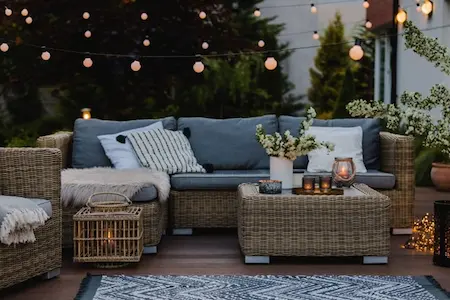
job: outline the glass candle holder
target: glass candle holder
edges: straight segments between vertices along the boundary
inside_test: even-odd
[[[355,165],[352,158],[342,158],[336,157],[332,169],[333,180],[337,187],[341,187],[344,186],[348,187],[352,185],[356,174],[356,170]]]
[[[319,181],[319,187],[321,191],[329,191],[331,189],[332,185],[332,180],[331,176],[320,176]]]
[[[313,192],[315,188],[315,177],[305,177],[307,176],[303,177],[303,182],[302,186],[303,190],[309,192]]]

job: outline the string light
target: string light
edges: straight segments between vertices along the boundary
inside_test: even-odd
[[[314,4],[313,2],[311,5],[311,10],[310,8],[311,12],[312,13],[317,13],[317,8]]]
[[[150,41],[147,36],[143,41],[143,45],[146,47],[150,46]]]
[[[84,34],[84,35],[86,38],[90,38],[92,36],[92,32],[90,30],[86,30]]]
[[[90,13],[88,12],[84,12],[82,16],[84,20],[85,19],[86,20],[90,18]]]
[[[420,3],[416,3],[416,11],[420,13],[421,11],[421,7]]]
[[[368,19],[365,24],[365,27],[368,29],[372,28],[373,25],[372,22],[371,23]]]
[[[399,9],[399,10],[396,16],[396,20],[398,23],[403,24],[407,19],[407,14],[405,10],[400,8]]]
[[[433,6],[434,6],[432,1],[430,0],[425,0],[421,7],[421,10],[423,14],[427,15],[431,14],[433,10]]]
[[[91,109],[89,108],[83,108],[82,110],[81,108],[82,118],[86,120],[91,119]]]
[[[266,69],[271,70],[271,71],[276,69],[276,68],[278,64],[274,57],[268,57],[265,62],[265,65]]]
[[[29,13],[27,9],[25,7],[23,10],[22,8],[21,15],[24,17],[26,17],[28,14]]]
[[[319,35],[317,31],[314,31],[313,35],[312,36],[314,40],[318,40],[319,39]]]
[[[148,14],[144,12],[141,14],[141,19],[144,21],[148,19]]]
[[[263,40],[259,40],[261,41],[258,41],[258,45],[261,49],[262,48],[265,46],[265,42]]]
[[[31,24],[33,21],[32,17],[27,17],[25,20],[25,21],[27,24]]]
[[[200,19],[205,19],[207,15],[206,14],[204,11],[201,11],[199,14]]]
[[[412,235],[408,241],[401,248],[412,249],[423,252],[434,252],[434,240],[435,228],[434,217],[428,213],[421,219],[418,219],[414,222]]]
[[[209,44],[207,42],[203,42],[202,45],[202,49],[206,50],[207,49],[209,48]]]
[[[357,61],[361,60],[362,59],[364,55],[364,51],[360,45],[361,41],[356,39],[355,44],[349,51],[349,55],[352,60]]]
[[[6,7],[5,10],[5,15],[7,16],[11,16],[13,12],[12,10]]]
[[[193,70],[197,73],[202,73],[204,71],[205,67],[203,63],[204,62],[198,61],[196,62],[195,62],[193,66]]]
[[[260,17],[261,16],[261,12],[259,8],[256,8],[254,12],[254,16],[256,17]]]
[[[49,60],[51,56],[49,52],[47,51],[43,51],[45,52],[42,52],[41,56],[42,60],[47,61]]]
[[[84,67],[88,68],[92,67],[93,63],[93,62],[91,58],[88,57],[83,60],[83,65]]]
[[[366,0],[364,0],[363,3],[363,7],[367,9],[368,7],[369,9],[370,3]]]
[[[0,50],[3,52],[7,52],[9,49],[9,45],[6,43],[2,43],[0,46]]]
[[[140,70],[141,68],[141,63],[137,60],[136,60],[132,62],[130,66],[132,70],[136,72]]]

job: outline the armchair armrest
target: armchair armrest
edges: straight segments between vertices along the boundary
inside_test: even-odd
[[[71,159],[72,142],[73,132],[58,132],[51,135],[42,136],[37,139],[37,146],[41,148],[56,148],[60,150],[62,155],[62,167],[65,168],[69,167]]]
[[[381,156],[381,169],[382,171],[394,174],[396,178],[396,190],[414,190],[415,184],[414,157],[415,159],[414,138],[406,136],[384,132],[380,132]]]

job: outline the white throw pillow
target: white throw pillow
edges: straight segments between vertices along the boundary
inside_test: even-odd
[[[173,131],[162,129],[157,129],[152,131],[132,133],[126,137],[130,142],[142,166],[153,170],[165,172],[169,174],[182,173],[206,173],[206,170],[200,165],[199,165],[191,147],[190,143],[186,136],[180,131]]]
[[[107,135],[102,135],[98,136],[106,155],[110,160],[116,169],[134,169],[142,167],[139,162],[130,143],[126,137],[130,134],[134,132],[141,132],[148,131],[156,129],[163,129],[163,125],[162,122],[157,122],[148,126],[129,130],[113,134]]]
[[[333,143],[335,147],[334,151],[330,152],[329,155],[325,148],[318,149],[310,152],[308,155],[309,163],[308,161],[307,172],[332,172],[332,167],[335,157],[349,157],[353,158],[357,173],[366,173],[367,171],[363,161],[363,151],[362,146],[363,132],[361,127],[316,127],[312,126],[306,133],[315,136],[317,140],[323,142],[327,141]]]

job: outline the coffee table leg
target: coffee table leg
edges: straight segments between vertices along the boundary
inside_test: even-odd
[[[387,264],[388,262],[388,257],[386,256],[364,256],[363,259],[363,264]]]
[[[269,264],[270,262],[270,257],[268,256],[245,256],[245,263],[248,264]]]

